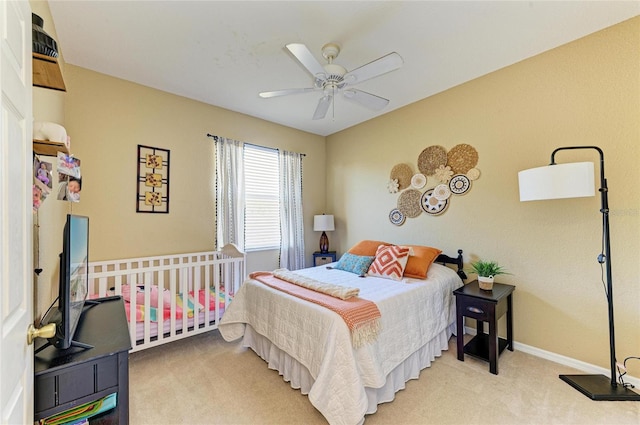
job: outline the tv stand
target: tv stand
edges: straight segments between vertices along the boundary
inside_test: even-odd
[[[94,418],[95,422],[90,419],[91,423],[127,424],[129,416],[128,411],[129,398],[128,379],[128,352],[131,346],[123,300],[115,300],[111,302],[99,303],[84,311],[78,323],[75,335],[78,339],[94,347],[89,350],[77,350],[73,346],[65,350],[59,350],[42,340],[41,346],[36,346],[38,354],[34,356],[34,420],[38,421],[82,404],[94,401],[115,393],[117,394],[117,403],[115,408]]]

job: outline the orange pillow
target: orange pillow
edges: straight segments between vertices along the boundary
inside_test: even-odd
[[[409,256],[404,272],[403,276],[421,279],[426,278],[428,269],[442,251],[436,248],[424,246],[409,245],[413,250],[413,255]]]
[[[362,256],[375,256],[378,248],[381,244],[387,246],[392,244],[386,242],[370,240],[363,240],[352,247],[348,251],[350,254]]]

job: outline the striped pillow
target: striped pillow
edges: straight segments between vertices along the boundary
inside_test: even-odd
[[[367,274],[371,276],[375,276],[395,280],[401,280],[411,251],[411,247],[392,245],[388,246],[380,245],[376,252],[376,257],[369,269]]]

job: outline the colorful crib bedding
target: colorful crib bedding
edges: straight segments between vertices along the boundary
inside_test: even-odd
[[[135,322],[143,322],[148,314],[150,322],[158,322],[161,314],[163,321],[170,320],[172,313],[171,306],[172,298],[175,298],[175,319],[182,319],[185,312],[188,318],[192,318],[195,312],[203,312],[206,305],[206,289],[199,289],[196,297],[194,291],[190,291],[186,297],[181,293],[172,295],[168,289],[164,289],[161,296],[157,285],[150,285],[150,301],[149,308],[145,307],[145,297],[144,286],[140,285],[136,286],[135,307]],[[222,288],[216,297],[215,288],[209,288],[209,311],[214,311],[216,300],[217,300],[220,311],[223,311],[225,306],[225,297]],[[125,309],[128,321],[131,321],[131,293],[129,285],[122,285],[121,293],[125,302]]]

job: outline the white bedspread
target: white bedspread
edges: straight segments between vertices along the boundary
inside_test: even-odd
[[[246,323],[306,367],[315,381],[309,393],[309,399],[331,424],[353,425],[362,422],[368,405],[365,387],[379,388],[384,385],[388,374],[409,356],[439,334],[455,321],[455,302],[452,292],[463,284],[453,269],[437,264],[432,264],[426,280],[408,279],[397,281],[368,276],[364,278],[342,270],[327,270],[326,265],[297,271],[304,276],[334,284],[360,288],[360,297],[376,303],[382,315],[382,328],[376,342],[357,349],[352,348],[348,327],[337,314],[323,307],[294,297],[253,280],[246,280],[221,318],[219,329],[225,340],[232,341],[244,336]]]

